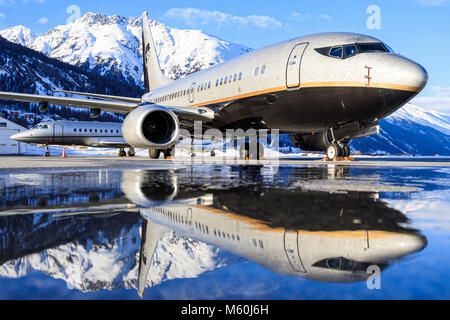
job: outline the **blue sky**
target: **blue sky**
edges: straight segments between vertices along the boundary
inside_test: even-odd
[[[18,25],[25,25],[39,35],[58,25],[65,24],[73,14],[91,12],[138,17],[147,9],[150,18],[159,20],[169,26],[177,28],[198,29],[226,40],[244,44],[253,49],[306,34],[329,31],[345,31],[362,33],[374,36],[386,42],[397,52],[422,64],[428,71],[430,79],[427,87],[414,102],[423,107],[450,113],[450,65],[448,55],[450,51],[450,0],[376,0],[340,1],[320,0],[310,1],[298,0],[294,1],[280,0],[274,2],[233,0],[221,1],[187,1],[111,0],[107,1],[63,0],[0,0],[0,29]],[[374,11],[368,10],[374,6],[378,9],[379,15]]]

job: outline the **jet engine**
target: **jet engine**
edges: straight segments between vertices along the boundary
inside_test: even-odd
[[[365,124],[362,124],[358,122],[353,122],[351,123],[345,124],[334,127],[325,132],[313,133],[299,133],[290,135],[290,139],[295,146],[303,150],[310,151],[325,151],[330,143],[334,140],[346,143],[353,139],[364,137],[379,133],[380,127],[377,122]]]
[[[169,148],[175,144],[179,136],[179,132],[180,130],[178,118],[172,111],[164,107],[155,105],[144,105],[137,108],[127,115],[122,126],[122,134],[127,143],[136,148],[155,148],[162,149]]]

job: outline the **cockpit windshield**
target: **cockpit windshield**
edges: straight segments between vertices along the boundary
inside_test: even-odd
[[[33,126],[32,129],[48,129],[48,125],[44,124],[40,124]]]
[[[388,52],[387,48],[381,43],[365,43],[361,44],[357,44],[359,52],[361,53],[370,52]]]
[[[357,55],[361,53],[380,52],[394,52],[389,47],[380,42],[375,42],[373,43],[357,43],[342,45],[319,48],[315,48],[315,51],[323,55],[335,58],[344,59]]]

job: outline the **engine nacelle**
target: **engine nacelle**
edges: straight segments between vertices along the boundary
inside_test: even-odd
[[[290,134],[290,139],[294,145],[302,150],[307,151],[324,151],[330,143],[328,137],[327,132],[322,132],[318,133]]]
[[[122,134],[127,143],[136,148],[155,148],[162,149],[169,148],[177,142],[180,130],[178,118],[172,111],[164,107],[155,105],[144,105],[137,108],[127,115],[122,126]]]

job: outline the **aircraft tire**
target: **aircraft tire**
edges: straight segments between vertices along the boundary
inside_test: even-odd
[[[340,149],[341,149],[336,143],[332,143],[327,147],[326,151],[326,155],[328,160],[330,161],[334,161],[340,154]]]
[[[161,151],[160,149],[149,149],[149,155],[150,159],[159,159]]]
[[[350,155],[350,149],[348,145],[346,144],[345,143],[342,149],[343,149],[343,156],[345,157],[349,157]]]

